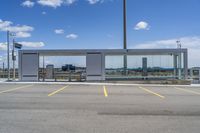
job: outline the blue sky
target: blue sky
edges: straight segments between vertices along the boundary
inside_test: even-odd
[[[10,28],[12,32],[16,32],[17,36],[16,40],[25,44],[25,48],[66,49],[77,49],[84,48],[88,49],[101,48],[122,48],[123,42],[123,36],[122,5],[122,0],[33,0],[29,1],[25,0],[0,0],[0,7],[0,54],[2,54],[5,49],[6,35],[5,29]],[[198,66],[197,59],[198,61],[196,54],[199,54],[200,46],[200,0],[127,0],[127,22],[128,44],[128,48],[176,48],[176,40],[180,40],[183,46],[189,49],[190,66]]]

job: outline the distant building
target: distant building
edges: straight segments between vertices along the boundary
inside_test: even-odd
[[[191,79],[195,82],[196,81],[200,81],[200,67],[192,67],[194,68],[190,68],[189,71],[189,75],[190,79]]]

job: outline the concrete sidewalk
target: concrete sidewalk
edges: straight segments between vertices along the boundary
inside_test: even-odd
[[[6,82],[8,80],[6,79],[2,78],[4,79],[0,78],[0,84],[2,82]]]
[[[128,82],[130,83],[110,82],[27,82],[13,81],[9,81],[9,82],[5,80],[4,81],[2,80],[1,79],[0,84],[31,84],[46,85],[101,85],[99,86],[105,85],[109,85],[116,86],[114,85],[119,86],[117,85],[124,86],[141,86],[139,85],[146,86],[190,86],[199,87],[200,85],[200,84],[183,85],[169,84],[139,84]]]

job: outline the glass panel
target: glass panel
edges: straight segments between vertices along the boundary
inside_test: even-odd
[[[106,78],[121,78],[123,75],[123,69],[124,71],[123,66],[123,56],[106,56],[105,59],[105,66],[106,74]]]
[[[51,81],[82,81],[86,79],[86,57],[84,56],[50,56],[46,57],[40,56],[40,65],[39,70],[40,80]]]
[[[151,78],[155,78],[170,77],[174,77],[173,59],[173,56],[169,55],[159,55],[161,56],[155,55],[150,55],[146,56],[128,56],[128,76],[134,78],[145,78],[143,77]],[[146,58],[147,60],[147,74],[144,74],[144,69],[146,68],[143,68],[143,58]]]

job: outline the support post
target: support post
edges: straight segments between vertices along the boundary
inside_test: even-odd
[[[22,79],[22,52],[20,51],[18,51],[18,78],[20,82]]]
[[[188,79],[188,53],[186,52],[185,51],[183,56],[185,57],[183,57],[184,61],[184,79]]]
[[[174,64],[173,62],[174,68],[174,77],[177,78],[177,55],[175,53],[173,56],[173,60]]]
[[[182,75],[181,71],[182,67],[181,62],[181,51],[178,55],[178,79],[181,80],[182,79]]]
[[[124,58],[123,62],[124,60],[124,74],[126,77],[127,73],[127,55],[125,53]]]

